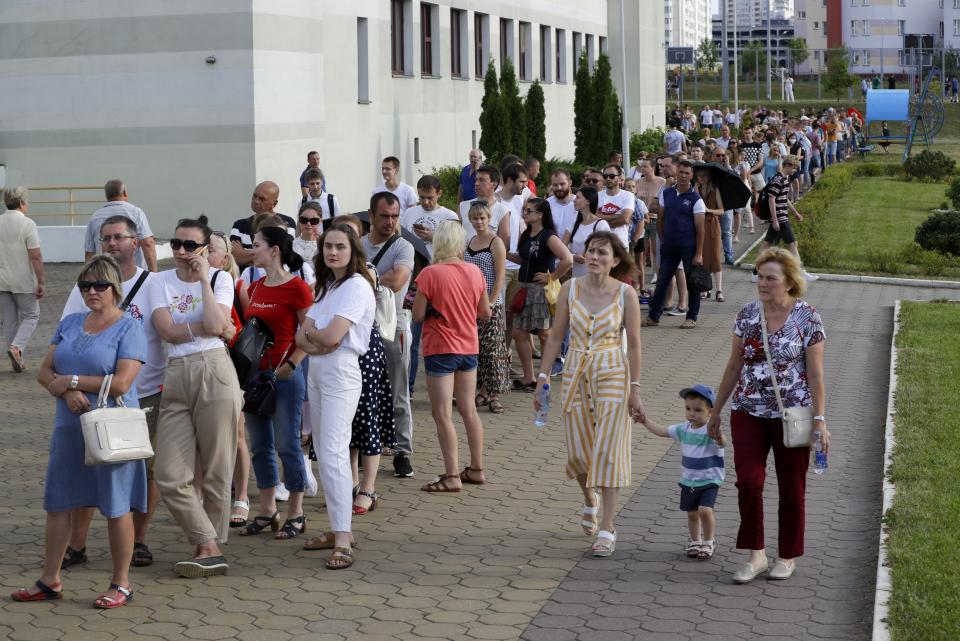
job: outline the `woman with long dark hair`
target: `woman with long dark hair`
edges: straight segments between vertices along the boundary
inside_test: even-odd
[[[521,264],[518,279],[521,289],[517,294],[525,297],[522,310],[514,316],[512,332],[523,370],[523,378],[514,380],[513,390],[532,392],[536,386],[533,371],[533,350],[529,335],[532,331],[538,333],[543,342],[549,339],[551,324],[550,308],[545,293],[545,286],[551,280],[557,280],[567,272],[573,263],[572,255],[557,233],[549,204],[545,199],[531,197],[523,207],[523,221],[526,226],[519,239],[517,252],[508,254],[508,259]]]
[[[369,274],[360,240],[354,229],[348,225],[334,224],[319,238],[320,249],[316,257],[316,301],[308,313],[297,335],[297,346],[312,357],[307,387],[314,441],[332,531],[305,543],[307,549],[334,548],[326,564],[327,569],[344,569],[354,563],[351,528],[352,508],[352,476],[349,451],[353,422],[362,389],[362,378],[358,358],[367,351],[375,313],[374,283]]]
[[[640,339],[641,309],[634,289],[622,281],[631,279],[635,271],[630,255],[616,234],[597,231],[587,239],[586,260],[588,271],[585,276],[572,279],[562,286],[557,305],[555,329],[544,348],[542,364],[552,363],[559,353],[564,334],[570,329],[570,344],[564,369],[562,391],[558,403],[568,454],[566,475],[578,481],[584,496],[581,525],[585,534],[597,536],[592,548],[593,556],[610,556],[615,549],[616,531],[613,523],[621,488],[629,486],[631,478],[631,420],[642,421],[645,415],[639,392],[641,356]],[[549,379],[549,371],[540,371],[533,405],[539,410],[541,388]],[[597,491],[603,499],[598,509]]]
[[[257,377],[274,379],[275,409],[271,414],[264,416],[245,411],[246,431],[250,439],[253,465],[259,491],[260,513],[240,533],[246,535],[256,535],[268,527],[275,532],[280,528],[275,489],[280,481],[276,461],[278,453],[282,463],[284,484],[289,493],[287,516],[276,538],[283,539],[294,538],[305,530],[306,522],[302,506],[306,475],[300,443],[301,414],[305,391],[305,379],[297,369],[306,354],[295,346],[296,332],[314,301],[308,285],[300,278],[291,274],[284,266],[297,271],[302,264],[302,257],[292,249],[293,241],[285,228],[264,226],[255,234],[252,246],[253,265],[265,271],[265,276],[248,285],[249,301],[247,317],[256,317],[270,327],[275,341],[262,357]]]
[[[599,193],[592,187],[581,187],[576,193],[574,204],[577,215],[572,228],[566,231],[563,236],[563,242],[570,249],[572,256],[572,277],[578,277],[584,275],[587,271],[585,255],[586,241],[595,231],[611,231],[608,222],[596,216],[599,206]]]

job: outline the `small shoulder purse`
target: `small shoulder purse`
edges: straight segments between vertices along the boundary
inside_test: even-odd
[[[782,400],[769,346],[765,315],[763,309],[763,303],[759,302],[761,332],[765,356],[770,372],[771,381],[783,423],[783,445],[788,448],[807,447],[811,445],[814,415],[812,406],[805,407],[801,406],[797,407],[785,408]]]

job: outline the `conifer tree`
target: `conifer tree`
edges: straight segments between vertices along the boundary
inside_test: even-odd
[[[526,154],[543,162],[546,156],[545,98],[542,86],[538,80],[531,85],[524,102],[526,124],[527,144]]]
[[[577,70],[574,78],[575,86],[574,109],[574,128],[575,160],[579,163],[586,163],[590,162],[589,156],[590,152],[588,148],[595,135],[594,126],[594,105],[593,88],[588,61],[584,51],[577,62]]]
[[[511,146],[509,138],[511,134],[506,108],[500,95],[496,69],[492,59],[488,65],[484,83],[484,95],[481,102],[480,124],[481,132],[479,146],[485,157],[494,162],[506,154]]]
[[[507,113],[510,131],[509,140],[510,144],[506,151],[517,155],[522,158],[526,157],[527,139],[525,121],[525,114],[514,67],[508,56],[502,63],[500,82],[500,96]]]

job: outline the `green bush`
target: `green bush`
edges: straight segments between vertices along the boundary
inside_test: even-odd
[[[798,243],[798,249],[803,259],[804,265],[811,267],[826,268],[836,266],[838,258],[838,254],[836,250],[831,247],[820,236],[808,236],[799,238]]]
[[[659,153],[663,148],[663,139],[666,132],[661,128],[649,128],[641,132],[636,131],[631,134],[630,141],[630,155],[632,159],[636,159],[642,152],[653,153]]]
[[[915,237],[916,242],[926,250],[937,251],[955,256],[960,256],[960,211],[949,211],[935,214],[926,219],[917,229]]]
[[[920,255],[919,264],[920,271],[925,275],[930,276],[941,276],[945,274],[948,268],[952,266],[953,262],[949,256],[937,251],[925,251]]]
[[[854,169],[856,176],[872,177],[893,176],[897,176],[901,174],[901,165],[894,163],[885,163],[870,162],[856,165]]]
[[[573,184],[572,189],[578,188],[582,174],[587,165],[578,162],[571,159],[564,159],[556,157],[551,157],[542,162],[540,176],[538,180],[538,185],[548,186],[552,172],[556,169],[565,169],[570,172]],[[542,191],[546,194],[545,190],[538,189],[538,192]]]
[[[957,163],[940,151],[933,151],[925,150],[919,154],[911,157],[903,164],[903,172],[913,180],[940,181],[954,173]]]
[[[458,210],[457,195],[462,167],[454,165],[439,167],[432,168],[430,174],[436,177],[440,180],[442,193],[438,204],[456,212]]]
[[[921,256],[925,250],[919,244],[912,240],[911,242],[907,243],[899,250],[898,255],[899,258],[902,262],[915,265],[919,264]]]
[[[947,190],[947,196],[952,203],[954,208],[960,210],[960,177],[954,177]]]
[[[870,249],[866,254],[868,264],[871,271],[895,274],[902,270],[902,265],[899,259],[898,253],[886,250]]]

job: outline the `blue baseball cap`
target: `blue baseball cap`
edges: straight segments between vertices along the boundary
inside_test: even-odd
[[[682,389],[679,393],[680,398],[686,398],[688,395],[693,394],[703,397],[712,408],[715,404],[715,392],[709,387],[702,384],[696,384],[694,386]]]

